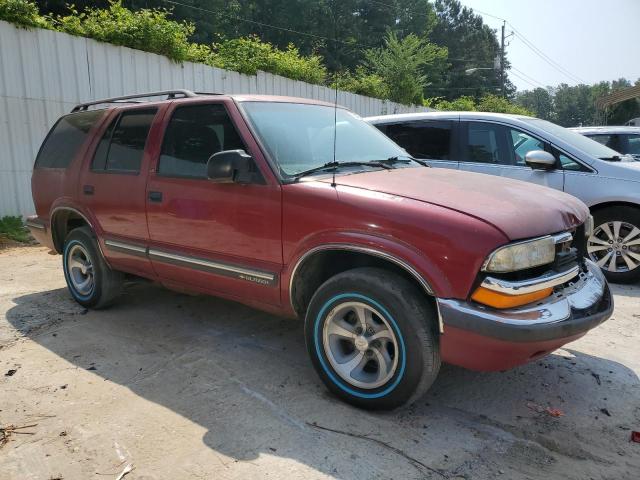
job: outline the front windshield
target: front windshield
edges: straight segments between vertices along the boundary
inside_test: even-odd
[[[533,125],[555,136],[588,154],[594,157],[602,159],[619,156],[619,153],[589,138],[578,133],[547,121],[535,118],[523,118],[524,121]]]
[[[394,143],[378,130],[347,110],[320,105],[291,103],[261,102],[244,102],[242,105],[262,142],[272,158],[277,162],[282,173],[287,176],[293,176],[301,172],[324,165],[334,160],[334,115],[335,113],[336,136],[335,140],[336,148],[335,160],[339,162],[364,162],[385,160],[391,157],[408,157],[407,152]]]

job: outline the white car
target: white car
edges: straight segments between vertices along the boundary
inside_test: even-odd
[[[624,155],[632,155],[636,160],[640,160],[640,126],[636,127],[630,126],[601,126],[599,127],[579,127],[571,129],[608,147]]]
[[[366,119],[396,142],[415,158],[426,160],[432,166],[470,171],[518,179],[546,186],[572,194],[588,205],[594,218],[595,226],[593,234],[588,240],[588,254],[602,269],[611,282],[626,283],[640,281],[640,163],[578,133],[541,119],[526,116],[477,112],[428,112],[371,117]]]

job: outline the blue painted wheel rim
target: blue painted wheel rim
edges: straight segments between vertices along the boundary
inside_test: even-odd
[[[358,293],[345,293],[334,296],[323,305],[315,319],[313,331],[313,338],[316,355],[323,370],[332,382],[343,391],[358,398],[369,399],[381,398],[393,392],[403,378],[406,366],[406,350],[404,340],[397,323],[387,309],[374,299]],[[334,371],[325,355],[323,344],[323,328],[327,312],[348,300],[356,300],[370,305],[384,315],[391,327],[398,343],[398,365],[394,375],[388,384],[384,385],[375,391],[370,392],[352,386],[347,383]]]

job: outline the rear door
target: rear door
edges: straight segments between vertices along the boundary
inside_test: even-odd
[[[158,107],[137,107],[117,111],[112,114],[103,132],[92,157],[88,159],[81,177],[79,196],[95,218],[103,251],[113,267],[144,276],[154,276],[151,264],[146,255],[146,247],[149,237],[145,213],[146,174],[149,169],[150,156],[145,147],[153,126],[157,127]]]
[[[453,129],[457,122],[450,120],[418,120],[409,122],[376,125],[380,130],[415,158],[424,160],[432,167],[458,169],[458,163],[455,153]]]
[[[460,169],[468,171],[512,178],[538,184],[563,191],[564,179],[562,168],[558,168],[551,170],[535,170],[526,165],[524,159],[527,152],[534,150],[540,150],[551,151],[551,147],[542,140],[526,132],[511,126],[489,122],[473,121],[461,121],[462,152],[460,159]]]
[[[166,284],[186,287],[190,286],[210,293],[279,305],[279,276],[282,266],[281,223],[281,192],[280,185],[270,171],[260,151],[233,102],[223,100],[213,101],[174,102],[167,113],[161,150],[148,180],[146,201],[150,240],[149,254],[155,270]],[[229,183],[223,184],[210,182],[206,175],[207,160],[218,151],[241,149],[252,155],[261,176],[248,184]]]

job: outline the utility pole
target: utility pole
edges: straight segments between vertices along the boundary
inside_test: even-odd
[[[505,96],[505,70],[504,66],[505,62],[505,25],[506,23],[503,19],[503,23],[501,29],[501,36],[500,59],[500,78],[501,94],[504,99]]]

